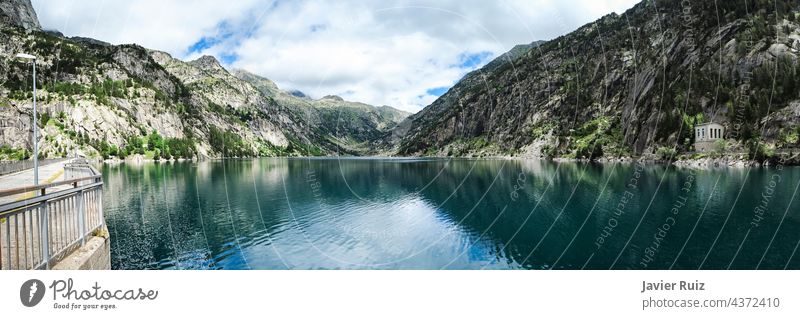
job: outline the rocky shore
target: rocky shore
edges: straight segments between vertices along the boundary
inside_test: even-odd
[[[700,169],[725,168],[766,167],[800,166],[800,155],[786,154],[779,154],[763,161],[749,160],[743,155],[730,155],[719,157],[687,158],[683,156],[671,161],[657,158],[651,155],[645,155],[637,157],[630,156],[612,157],[602,157],[594,160],[584,159],[565,158],[561,157],[549,159],[539,156],[511,156],[505,155],[453,157],[451,158],[473,158],[513,160],[517,159],[532,160],[551,160],[555,162],[596,163],[606,164],[617,163],[643,163],[657,165],[673,165],[677,167]],[[197,162],[205,160],[215,160],[223,158],[205,158],[201,159],[195,158],[188,159],[178,158],[153,160],[140,155],[134,155],[124,159],[115,158],[103,160],[95,160],[99,163],[114,164],[126,163],[130,164],[178,162]],[[259,157],[230,158],[233,159],[251,159]],[[441,158],[448,158],[448,156],[433,156]],[[388,154],[387,157],[395,157]]]
[[[673,162],[671,164],[679,167],[698,168],[736,167],[771,167],[794,166],[800,165],[800,157],[796,156],[789,156],[767,159],[763,161],[749,160],[738,157],[705,158],[701,159],[681,159]]]
[[[747,159],[743,156],[737,155],[733,155],[718,157],[690,158],[680,158],[672,161],[655,158],[651,156],[631,157],[602,157],[594,160],[566,158],[554,158],[553,161],[560,162],[582,162],[586,163],[590,162],[601,163],[629,163],[642,162],[648,164],[671,165],[683,168],[705,169],[720,168],[773,167],[794,166],[800,166],[800,155],[784,154],[760,161]],[[531,159],[530,157],[502,157],[509,159],[518,158]]]

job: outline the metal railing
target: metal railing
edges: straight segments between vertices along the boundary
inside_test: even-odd
[[[50,269],[51,265],[60,260],[84,244],[88,235],[105,226],[102,204],[102,176],[90,165],[82,163],[72,163],[76,167],[80,166],[81,172],[89,172],[88,176],[73,178],[58,182],[42,185],[0,190],[0,198],[12,196],[17,196],[16,201],[0,205],[0,269]]]
[[[85,159],[81,157],[77,157],[71,161],[64,164],[64,179],[72,179],[97,175],[101,174]]]

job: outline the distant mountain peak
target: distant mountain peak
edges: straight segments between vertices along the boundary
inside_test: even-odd
[[[199,58],[195,60],[189,62],[189,64],[206,71],[211,71],[226,70],[221,65],[218,60],[214,57],[209,55],[204,55]]]
[[[267,96],[274,96],[279,94],[280,90],[276,84],[271,80],[267,78],[253,73],[243,69],[233,69],[231,72],[235,77],[246,82],[251,83],[254,87]]]
[[[306,99],[307,99],[311,98],[303,92],[299,90],[291,90],[287,92],[293,96]]]
[[[322,98],[322,99],[333,100],[338,101],[342,101],[343,103],[344,99],[342,97],[335,95],[327,95]]]

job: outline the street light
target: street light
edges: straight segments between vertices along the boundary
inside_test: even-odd
[[[37,57],[32,55],[23,53],[19,53],[15,56],[18,58],[32,61],[33,71],[33,137],[33,147],[34,151],[33,155],[34,169],[34,185],[38,185],[39,178],[38,177],[38,155],[37,134],[38,126],[37,122],[36,103],[36,63]]]

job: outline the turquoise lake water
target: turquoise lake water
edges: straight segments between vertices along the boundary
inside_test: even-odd
[[[560,163],[532,160],[382,158],[278,158],[268,159],[110,165],[104,165],[104,207],[111,237],[112,269],[785,269],[800,269],[800,257],[795,256],[800,238],[800,205],[794,196],[800,179],[800,168],[734,168],[695,170],[657,165]]]

